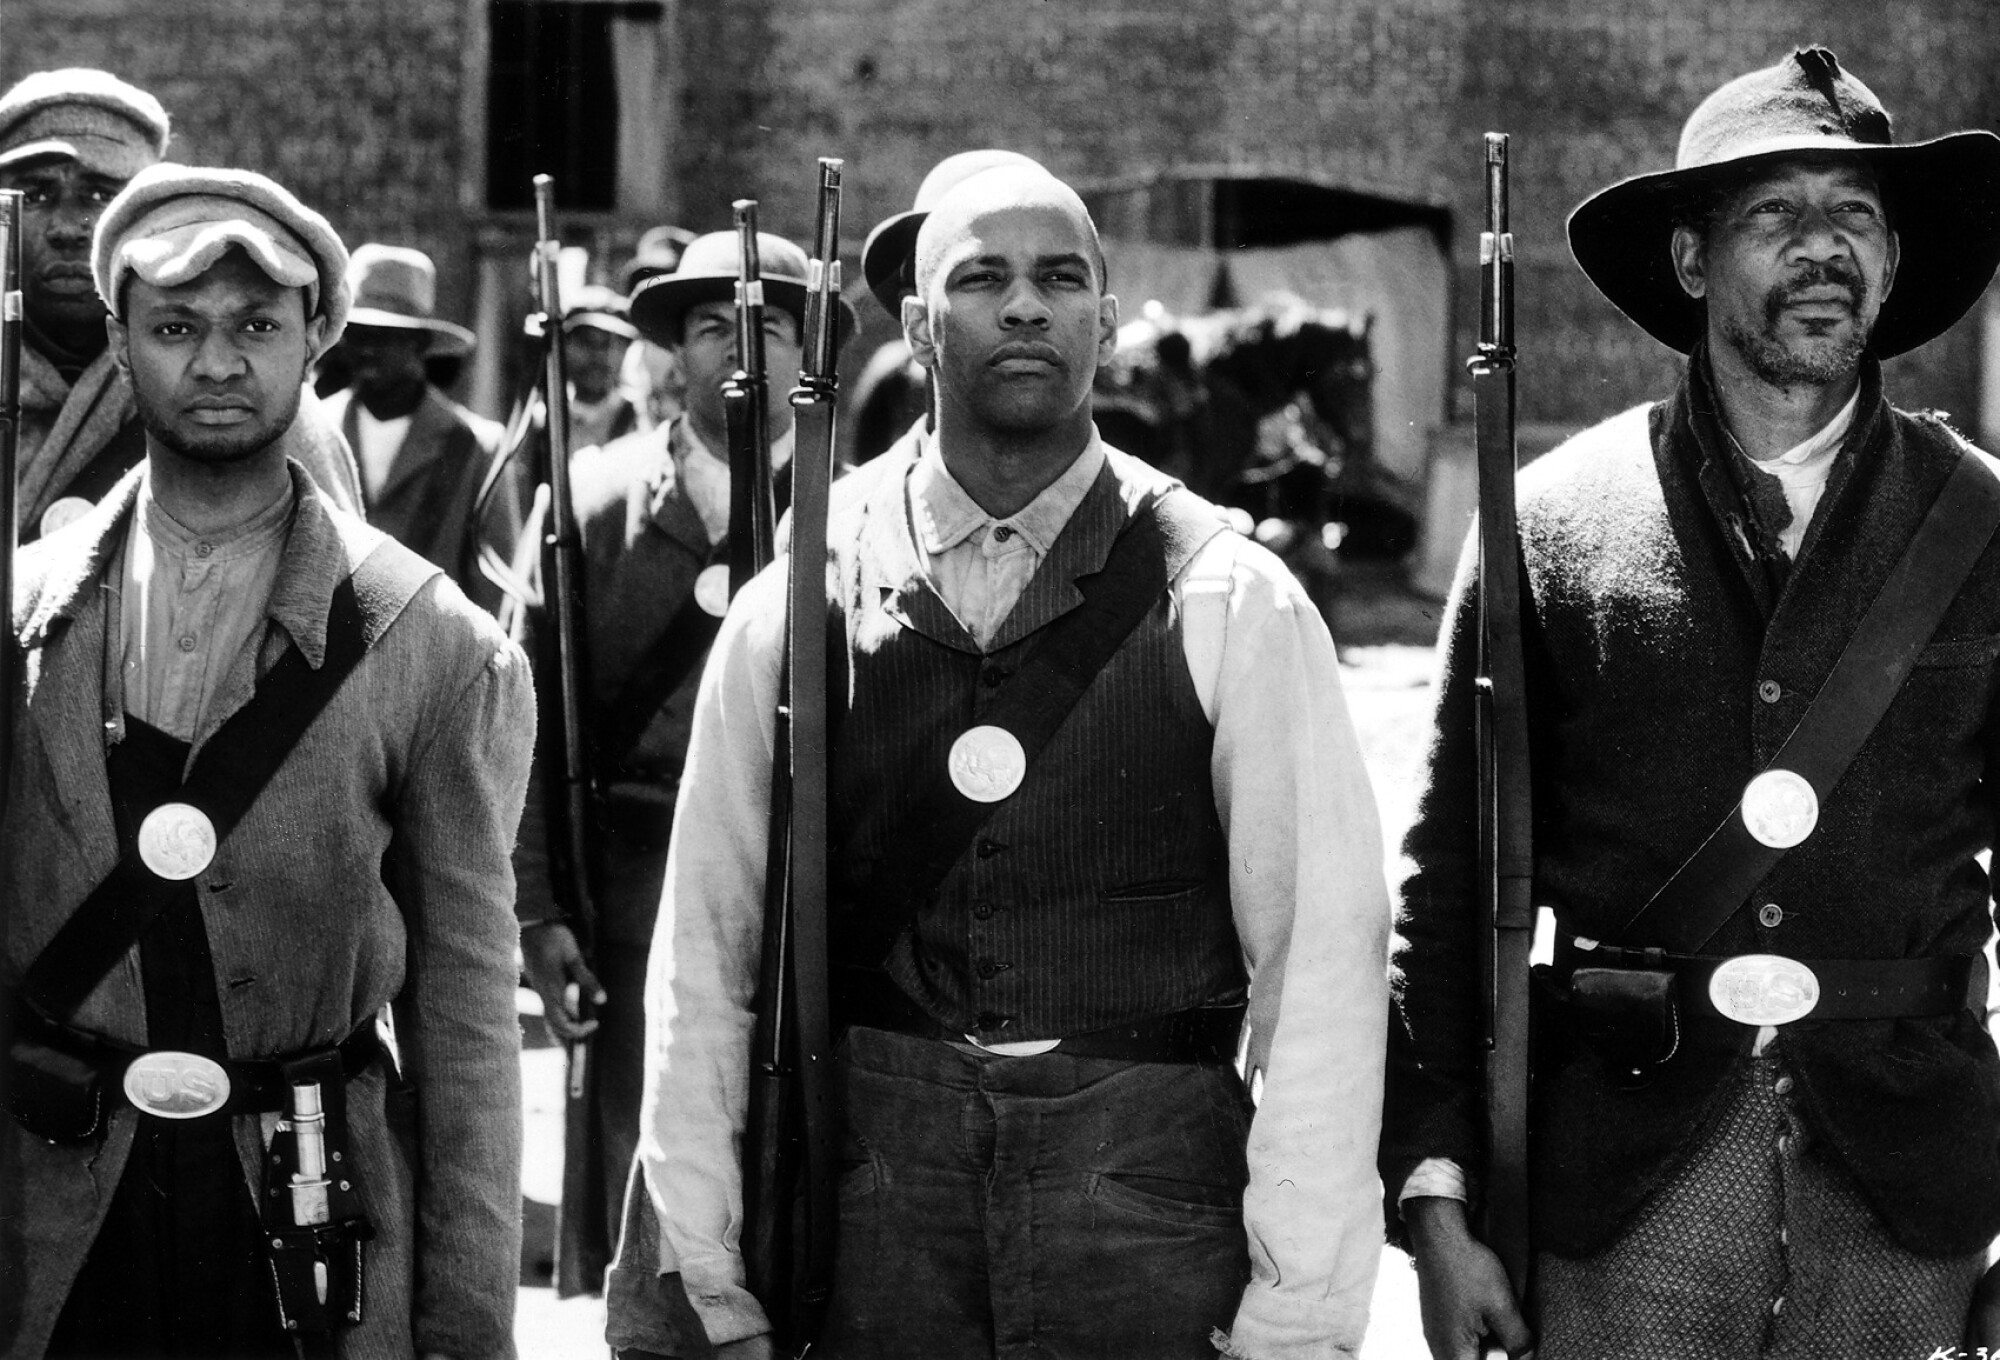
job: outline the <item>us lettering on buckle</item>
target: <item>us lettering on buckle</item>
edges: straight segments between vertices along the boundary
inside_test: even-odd
[[[1820,998],[1820,985],[1813,971],[1803,962],[1777,955],[1751,954],[1731,958],[1716,967],[1708,982],[1709,997],[1718,1012],[1728,1019],[1750,1026],[1782,1025],[1810,1015]]]
[[[164,1050],[141,1055],[126,1068],[122,1087],[129,1101],[142,1112],[164,1119],[195,1119],[212,1113],[224,1107],[231,1089],[227,1073],[219,1063],[197,1054]]]

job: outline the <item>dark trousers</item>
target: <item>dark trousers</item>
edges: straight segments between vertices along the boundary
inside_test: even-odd
[[[1229,1328],[1250,1272],[1241,1208],[1250,1104],[1233,1068],[1187,1064],[1135,1064],[1052,1054],[1014,1058],[980,1055],[964,1046],[867,1029],[852,1029],[835,1065],[846,1122],[840,1195],[840,1234],[830,1314],[818,1355],[830,1360],[952,1360],[956,1357],[1213,1360],[1212,1330]]]

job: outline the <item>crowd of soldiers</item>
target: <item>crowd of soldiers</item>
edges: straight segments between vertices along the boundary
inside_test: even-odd
[[[4,836],[6,1051],[0,1143],[0,1347],[8,1356],[510,1356],[520,1243],[519,980],[577,1054],[558,1257],[565,1292],[605,1292],[619,1357],[1243,1357],[1357,1355],[1385,1234],[1414,1254],[1433,1357],[1957,1356],[2000,1345],[2000,1059],[1984,1020],[2000,713],[2000,468],[1939,418],[1890,406],[1879,363],[1940,336],[1978,300],[2000,259],[2000,138],[1980,131],[1897,145],[1879,99],[1817,46],[1724,84],[1689,117],[1674,166],[1605,188],[1569,220],[1576,260],[1611,303],[1688,361],[1674,393],[1577,436],[1521,478],[1519,519],[1537,904],[1552,913],[1554,951],[1536,971],[1530,1287],[1473,1231],[1487,1182],[1477,555],[1469,552],[1448,613],[1435,741],[1398,898],[1326,624],[1280,562],[1177,481],[1098,438],[1090,392],[1120,325],[1095,224],[1069,184],[1012,151],[954,155],[866,242],[863,277],[929,377],[927,410],[892,449],[834,484],[827,524],[826,955],[801,954],[827,994],[838,1213],[827,1286],[803,1314],[747,1276],[744,1160],[769,877],[787,870],[772,830],[796,623],[782,559],[730,595],[734,437],[723,393],[741,365],[739,233],[649,232],[620,284],[576,292],[558,317],[570,378],[541,419],[569,422],[588,687],[591,922],[574,919],[554,861],[549,686],[535,681],[553,586],[525,562],[555,527],[509,431],[448,399],[434,378],[476,342],[438,312],[434,261],[400,243],[345,244],[324,215],[260,173],[170,163],[168,110],[106,72],[42,71],[0,95],[0,187],[24,193],[17,553]],[[783,504],[806,448],[787,400],[826,265],[761,235],[766,454]],[[822,323],[844,337],[857,320],[835,293]]]

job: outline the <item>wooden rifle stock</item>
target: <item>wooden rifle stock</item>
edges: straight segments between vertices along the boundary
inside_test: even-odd
[[[814,256],[810,261],[800,380],[791,394],[796,429],[784,693],[773,776],[774,804],[749,1125],[745,1146],[745,1258],[750,1286],[769,1314],[780,1348],[795,1355],[814,1341],[830,1293],[835,1225],[830,1017],[827,962],[828,774],[826,578],[827,512],[833,455],[840,289],[839,218],[842,161],[821,158]]]
[[[560,243],[554,224],[554,185],[550,176],[534,177],[537,220],[536,282],[545,352],[541,387],[546,421],[541,477],[548,488],[548,510],[541,549],[545,623],[538,633],[537,683],[559,713],[559,723],[542,730],[542,769],[548,782],[550,878],[562,915],[588,959],[592,947],[596,917],[590,877],[591,773],[583,719],[584,689],[582,562],[580,535],[571,493],[567,374],[557,262]],[[565,1132],[566,1146],[576,1150],[590,1145],[588,1039],[569,1044]],[[602,1200],[590,1173],[596,1159],[572,1153],[565,1156],[563,1202],[580,1205]],[[579,995],[578,1012],[587,1018],[591,998]]]
[[[736,290],[736,348],[738,367],[723,388],[731,482],[729,575],[731,596],[773,557],[776,514],[768,428],[768,381],[764,342],[764,302],[757,228],[757,200],[743,199],[732,204],[739,251],[739,274]]]
[[[1508,139],[1504,133],[1485,136],[1486,222],[1480,240],[1482,291],[1481,339],[1469,366],[1475,391],[1479,513],[1479,655],[1477,698],[1481,888],[1489,918],[1483,964],[1489,1154],[1479,1234],[1505,1266],[1517,1299],[1525,1306],[1530,1260],[1527,1149],[1529,960],[1534,924],[1528,734],[1522,637],[1521,562],[1515,507],[1517,461],[1515,435],[1516,359],[1513,332],[1513,240],[1508,225]]]
[[[23,299],[21,290],[22,254],[20,235],[24,194],[17,190],[0,191],[0,606],[12,620],[13,564],[17,539],[17,498],[21,357],[24,322]],[[0,642],[0,820],[4,820],[14,759],[13,736],[14,713],[23,681],[19,651],[10,623],[5,640]]]

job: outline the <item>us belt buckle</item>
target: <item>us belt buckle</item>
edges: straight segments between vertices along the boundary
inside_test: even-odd
[[[230,1082],[224,1067],[209,1058],[186,1052],[164,1050],[142,1054],[127,1067],[123,1079],[123,1091],[138,1110],[159,1118],[180,1120],[200,1118],[222,1108],[230,1095]]]
[[[1820,984],[1809,966],[1797,960],[1771,954],[1751,954],[1729,958],[1715,968],[1708,982],[1709,997],[1718,1012],[1732,1021],[1755,1027],[1782,1025],[1809,1016],[1820,998]]]

